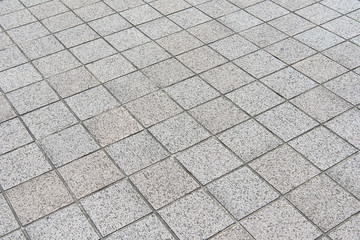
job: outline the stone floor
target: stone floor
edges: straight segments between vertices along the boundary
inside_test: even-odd
[[[1,0],[0,7],[0,240],[19,239],[129,239],[209,239],[214,240],[283,239],[360,240],[360,0],[131,0]]]

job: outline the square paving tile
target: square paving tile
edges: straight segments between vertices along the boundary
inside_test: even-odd
[[[269,22],[270,25],[274,27],[291,36],[292,36],[299,33],[309,29],[315,26],[314,24],[307,20],[295,14],[291,13],[289,14],[288,14],[273,20]]]
[[[0,71],[6,70],[7,69],[27,62],[26,58],[25,57],[20,51],[17,47],[12,47],[0,51],[1,55],[0,56]]]
[[[149,240],[159,238],[159,239],[176,240],[169,231],[157,217],[153,214],[129,226],[122,230],[118,231],[106,238],[107,240],[128,239],[140,239]]]
[[[124,75],[129,73],[135,71],[136,69],[131,63],[122,56],[118,54],[100,60],[89,64],[88,63],[87,67],[101,82],[105,82]]]
[[[246,162],[248,162],[271,150],[277,146],[281,144],[281,140],[274,135],[259,124],[253,120],[249,120],[234,127],[224,132],[219,135],[219,139],[242,159]]]
[[[284,99],[271,90],[261,83],[257,82],[254,82],[249,84],[226,95],[230,99],[242,109],[252,116],[256,115],[262,112],[283,102]]]
[[[247,119],[248,119],[248,115],[238,108],[230,101],[224,98],[220,97],[220,98],[215,99],[196,107],[188,112],[211,132],[214,134],[216,134],[229,128]]]
[[[40,149],[33,143],[17,149],[4,155],[0,156],[0,161],[1,163],[0,170],[2,174],[0,178],[0,184],[5,190],[24,182],[41,174],[52,169],[46,160]]]
[[[69,12],[62,13],[46,19],[44,19],[41,21],[50,31],[54,33],[80,24],[82,23],[82,20],[72,12],[68,11]]]
[[[128,9],[136,7],[145,3],[141,0],[105,0],[104,2],[116,11],[120,12]],[[89,0],[85,1],[88,5],[88,1]],[[69,1],[71,0],[66,0]]]
[[[358,1],[354,0],[350,0],[342,4],[335,0],[324,0],[323,3],[325,5],[339,12],[344,14],[357,9],[360,8],[360,5]]]
[[[296,15],[297,14],[307,19],[316,24],[322,24],[337,17],[341,16],[339,13],[319,3],[318,3],[311,5],[296,11]]]
[[[105,146],[120,140],[143,129],[140,124],[122,107],[118,108],[115,108],[94,117],[84,122],[85,126],[91,133],[99,143],[101,146]]]
[[[304,184],[288,194],[287,197],[291,202],[323,231],[327,231],[355,213],[360,210],[360,202],[325,175],[320,175]]]
[[[106,150],[109,154],[124,172],[129,175],[144,168],[165,158],[169,156],[166,150],[146,131],[142,131],[118,142],[106,147]]]
[[[57,14],[65,12],[68,10],[67,8],[62,2],[58,1],[49,1],[51,2],[47,2],[37,5],[33,6],[29,8],[30,12],[36,17],[41,20],[42,19],[50,17]]]
[[[150,22],[148,22],[138,26],[138,29],[154,40],[160,38],[161,38],[179,31],[182,30],[180,27],[168,19],[164,17],[157,19]]]
[[[5,199],[1,194],[0,196],[0,216],[2,220],[1,222],[0,229],[0,235],[3,235],[12,231],[19,227],[18,222],[17,224],[16,220]]]
[[[143,73],[148,76],[153,83],[157,86],[161,88],[168,86],[185,79],[194,75],[192,71],[191,71],[187,68],[181,63],[177,60],[173,58],[172,58],[156,64],[148,67],[142,70]]]
[[[316,82],[321,83],[325,82],[333,78],[346,72],[346,68],[342,66],[321,54],[316,54],[297,63],[293,65],[294,68],[316,81]]]
[[[93,20],[109,15],[114,12],[113,10],[104,3],[100,1],[93,4],[88,5],[74,10],[74,13],[86,22]]]
[[[23,43],[19,45],[23,52],[32,60],[38,58],[51,54],[64,49],[64,48],[58,40],[54,37],[50,35],[35,40]]]
[[[150,41],[150,39],[136,28],[131,28],[124,30],[110,35],[105,37],[106,40],[120,52],[140,45]]]
[[[207,22],[191,28],[188,31],[203,42],[207,44],[209,43],[228,36],[233,33],[233,31],[216,21],[210,21],[208,22]]]
[[[156,0],[158,1],[153,1],[149,4],[153,7],[159,11],[163,14],[166,15],[170,14],[174,12],[177,12],[183,9],[190,7],[191,5],[186,2],[187,1],[181,0]]]
[[[218,141],[213,138],[196,145],[176,155],[176,157],[185,167],[192,174],[203,184],[206,184],[211,181],[221,176],[242,165],[244,163]]]
[[[115,98],[101,86],[99,86],[77,94],[70,97],[65,100],[69,106],[81,120],[84,120],[94,116],[114,107],[116,107],[118,104]]]
[[[315,119],[320,122],[324,122],[345,111],[351,107],[351,105],[323,87],[319,86],[310,90],[300,95],[291,100],[291,104],[292,103],[303,111],[308,114]]]
[[[335,230],[331,231],[328,235],[333,239],[356,239],[358,235],[359,237],[360,232],[358,227],[360,224],[360,215],[358,214],[354,216],[341,225],[335,228]]]
[[[263,77],[280,69],[286,67],[286,64],[279,60],[273,56],[262,50],[260,50],[253,53],[247,55],[235,60],[234,63],[252,75],[257,78],[259,78]]]
[[[222,16],[233,12],[239,10],[239,8],[232,4],[227,1],[223,0],[211,0],[197,6],[198,8],[213,18],[217,18]]]
[[[345,42],[326,50],[324,54],[333,60],[348,68],[352,69],[357,67],[360,66],[360,47],[350,42]]]
[[[281,96],[290,99],[314,87],[318,85],[317,83],[313,81],[309,78],[292,68],[288,67],[268,76],[261,79],[261,83],[262,82],[275,91]]]
[[[130,184],[127,180],[123,180],[83,199],[81,202],[85,210],[98,228],[102,235],[107,235],[110,233],[135,221],[151,212],[150,208],[149,208],[141,197]]]
[[[75,69],[74,69],[55,76],[53,76],[47,79],[50,84],[61,97],[65,98],[70,96],[88,89],[97,85],[99,85],[99,83],[93,75],[84,67],[80,67]]]
[[[189,109],[216,97],[220,94],[210,86],[208,84],[198,77],[194,77],[181,82],[180,82],[165,89],[165,92],[169,94],[176,102],[186,109]]]
[[[355,105],[359,104],[360,102],[360,76],[354,73],[350,72],[349,72],[331,81],[327,82],[324,86],[333,92],[350,102]]]
[[[319,0],[295,0],[290,2],[286,0],[274,0],[274,2],[278,4],[291,11],[294,11],[301,8],[305,7],[314,3],[318,1]]]
[[[170,15],[169,18],[181,27],[185,29],[195,26],[208,21],[212,20],[212,18],[211,18],[196,8],[192,7]]]
[[[248,165],[258,173],[272,185],[282,193],[285,193],[293,189],[306,181],[312,177],[320,173],[320,171],[298,153],[287,145],[283,145],[253,161]]]
[[[20,240],[26,240],[24,233],[19,229],[19,230],[14,231],[2,237],[1,240],[11,240],[15,239]]]
[[[226,62],[226,59],[224,58],[219,54],[207,46],[203,46],[203,47],[198,48],[188,52],[182,54],[177,57],[177,59],[196,73],[200,73],[209,69],[220,65]],[[203,60],[206,59],[206,61]]]
[[[87,239],[92,240],[99,239],[96,233],[89,223],[86,218],[77,206],[73,204],[54,213],[42,219],[31,224],[26,227],[26,231],[31,238],[34,239]]]
[[[201,46],[203,45],[202,42],[186,31],[181,31],[157,40],[156,42],[169,52],[174,55],[177,55],[188,51]]]
[[[160,210],[160,215],[180,239],[206,239],[217,233],[233,223],[233,221],[218,204],[203,191],[199,190],[190,194],[166,207]]]
[[[53,163],[57,167],[72,161],[98,149],[99,147],[91,137],[85,130],[81,125],[76,125],[60,132],[49,136],[45,138],[40,141],[41,146],[49,158]]]
[[[0,154],[4,153],[31,142],[32,140],[31,136],[29,134],[18,118],[1,123],[0,126]]]
[[[157,91],[159,92],[155,92],[126,104],[126,108],[146,127],[148,127],[182,112],[182,109],[171,99],[167,95],[167,94],[161,91]]]
[[[289,103],[284,103],[256,117],[256,119],[266,126],[266,127],[277,135],[285,141],[288,141],[297,136],[305,132],[318,125],[318,123],[299,110]]]
[[[209,70],[199,75],[212,86],[222,93],[226,93],[242,86],[256,80],[244,71],[232,63],[228,63],[224,64],[215,68]]]
[[[325,125],[336,133],[355,146],[355,147],[360,148],[360,110],[355,108],[350,110],[335,118],[325,124]]]
[[[265,21],[269,21],[270,20],[278,17],[284,15],[289,12],[289,11],[276,4],[272,2],[267,0],[251,6],[245,9],[247,11],[257,17]]]
[[[73,201],[65,186],[53,170],[52,172],[47,173],[8,190],[7,195],[14,209],[22,224],[27,224],[56,210],[71,203]]]
[[[131,24],[128,22],[118,14],[113,14],[93,21],[88,23],[96,32],[102,36],[105,36],[122,30],[131,27]]]
[[[9,30],[7,32],[9,35],[14,41],[14,42],[18,44],[24,42],[30,41],[44,36],[49,34],[50,33],[42,24],[38,22],[34,22],[20,27]]]
[[[106,186],[122,178],[123,176],[119,170],[114,164],[106,155],[103,151],[98,151],[89,155],[88,155],[59,168],[59,172],[66,182],[71,190],[77,198],[80,198]]]
[[[207,131],[187,114],[183,113],[181,114],[166,120],[153,126],[149,129],[152,134],[172,153],[174,153],[185,149],[209,137],[210,135]]]
[[[0,123],[8,120],[12,118],[16,117],[16,115],[11,106],[8,102],[4,96],[0,96]]]
[[[265,47],[269,45],[279,41],[282,40],[287,37],[287,35],[278,30],[266,23],[259,25],[239,33],[242,36],[255,44],[260,47]]]
[[[161,208],[162,207],[187,194],[193,190],[199,187],[199,186],[196,182],[175,160],[170,158],[164,161],[155,164],[131,176],[130,179],[155,209]]]
[[[235,12],[219,18],[219,21],[223,24],[236,32],[239,32],[262,23],[262,21],[244,11],[245,10],[241,10],[236,12]]]
[[[148,78],[143,74],[138,71],[128,75],[118,78],[112,81],[110,81],[105,84],[106,88],[110,90],[110,91],[120,102],[125,103],[138,98],[156,90],[157,90],[157,87],[153,85],[149,78]]]
[[[245,219],[241,222],[244,227],[257,239],[261,240],[270,239],[274,240],[277,239],[314,239],[321,235],[321,231],[319,230],[291,205],[287,201],[283,199],[279,199],[250,216]]]
[[[342,139],[331,132],[325,128],[321,126],[289,142],[290,145],[321,169],[324,170],[330,167],[356,152],[356,149],[347,143]]]
[[[360,23],[352,19],[345,16],[341,16],[343,17],[337,18],[335,19],[322,25],[325,28],[347,39],[354,37],[359,34],[360,34]]]
[[[97,38],[99,35],[91,29],[88,25],[84,24],[56,33],[55,36],[67,47],[72,47]]]
[[[211,183],[207,187],[209,190],[224,206],[228,210],[238,219],[242,219],[244,217],[275,199],[279,196],[275,191],[255,174],[247,167],[243,167]]]
[[[96,39],[98,40],[91,41],[75,47],[69,50],[84,64],[98,60],[108,56],[116,53],[116,50],[113,48],[107,43],[102,39]]]
[[[138,25],[142,23],[150,21],[158,18],[162,16],[160,13],[153,8],[148,5],[145,4],[125,11],[123,12],[121,12],[121,17],[122,16],[134,25]]]
[[[343,41],[344,41],[344,39],[320,27],[316,27],[309,30],[299,34],[295,36],[296,39],[315,49],[315,50],[322,51],[335,45]]]
[[[252,240],[254,239],[243,227],[238,224],[234,224],[213,237],[212,236],[211,240],[220,240],[235,239],[248,240]]]

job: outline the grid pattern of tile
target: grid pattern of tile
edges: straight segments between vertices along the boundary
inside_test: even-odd
[[[1,0],[0,8],[0,239],[213,239],[338,239],[357,240],[360,236],[360,0],[129,0]]]

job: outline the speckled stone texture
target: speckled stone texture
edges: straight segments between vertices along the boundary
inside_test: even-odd
[[[360,176],[360,0],[81,0],[0,0],[0,240],[70,239],[135,240],[271,240],[359,240]]]

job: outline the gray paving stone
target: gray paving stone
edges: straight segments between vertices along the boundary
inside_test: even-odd
[[[166,60],[157,64],[150,66],[142,70],[143,73],[157,86],[161,88],[168,86],[185,79],[194,75],[192,72],[181,63],[177,60],[173,58]]]
[[[76,205],[71,205],[69,206],[27,226],[26,229],[27,232],[32,239],[59,239],[63,238],[70,239],[99,239],[96,233],[80,210]]]
[[[0,96],[0,123],[8,120],[12,118],[16,117],[16,115],[12,108],[4,96]]]
[[[226,95],[230,99],[242,109],[252,116],[256,115],[262,112],[283,102],[285,100],[268,88],[262,84],[258,82],[254,82],[249,84]]]
[[[148,127],[182,112],[182,109],[171,99],[162,91],[158,91],[150,94],[126,104],[126,108],[146,127]]]
[[[153,214],[129,226],[124,229],[114,233],[107,238],[107,240],[126,239],[130,240],[131,239],[140,239],[145,240],[160,239],[175,240],[175,239],[162,223],[157,218],[154,214]]]
[[[28,7],[32,6],[33,5],[39,4],[47,1],[45,0],[24,0],[22,1],[25,6]]]
[[[96,32],[102,36],[105,36],[122,30],[131,27],[131,24],[129,23],[123,18],[118,14],[114,14],[96,20],[91,22],[89,22],[89,24]]]
[[[34,61],[33,62],[36,68],[38,68],[40,72],[45,76],[43,77],[48,77],[64,72],[81,65],[79,61],[73,56],[71,54],[68,50],[63,50],[65,51],[58,52],[48,56],[38,59]]]
[[[163,147],[146,131],[143,131],[118,142],[106,147],[106,150],[109,154],[124,172],[129,175],[146,167],[165,158],[169,155]]]
[[[49,34],[49,32],[43,25],[38,22],[34,22],[14,29],[12,29],[6,32],[10,35],[9,36],[14,40],[14,42],[18,44],[24,42],[29,41],[45,36]]]
[[[358,1],[354,0],[350,0],[346,2],[342,3],[340,3],[334,0],[324,0],[323,3],[323,4],[344,14],[357,9],[360,8],[360,5]]]
[[[47,79],[50,84],[61,97],[65,98],[88,89],[97,85],[99,85],[99,83],[96,79],[87,69],[83,67],[78,68],[74,69],[49,78]]]
[[[127,180],[123,180],[83,199],[81,202],[86,211],[99,230],[102,235],[106,235],[130,223],[135,221],[151,212],[150,208],[149,208],[141,197],[130,184]]]
[[[345,40],[342,38],[320,27],[316,27],[295,36],[296,39],[319,51],[322,51],[335,45]]]
[[[341,16],[343,17],[337,18],[335,19],[322,25],[325,28],[347,39],[354,37],[359,34],[360,34],[360,23],[352,19],[345,16]]]
[[[116,53],[116,50],[113,48],[107,43],[102,39],[96,39],[98,40],[91,41],[75,47],[69,50],[84,64],[98,60],[108,56]]]
[[[99,143],[101,146],[105,146],[120,140],[141,130],[143,130],[141,126],[124,108],[120,107],[121,108],[115,108],[109,111],[105,112],[90,119],[85,121],[84,123],[86,127],[91,133]]]
[[[296,11],[296,15],[297,14],[307,19],[316,24],[322,24],[337,17],[342,16],[339,13],[319,3],[318,3],[311,5]]]
[[[241,10],[236,12],[235,12],[219,18],[219,21],[223,24],[236,32],[239,32],[252,27],[258,25],[262,23],[262,21],[244,11],[245,10]]]
[[[136,28],[130,28],[125,30],[124,30],[110,35],[104,38],[119,51],[122,51],[141,45],[151,40]]]
[[[292,98],[318,85],[313,81],[304,75],[294,69],[290,67],[286,68],[281,70],[268,76],[261,79],[261,83],[262,82],[282,96],[288,99]]]
[[[6,235],[0,238],[2,240],[15,240],[13,239],[20,240],[26,240],[26,239],[22,231],[19,229],[20,230],[13,231],[13,232]]]
[[[273,20],[269,22],[269,24],[287,34],[291,36],[292,36],[299,33],[309,29],[315,26],[314,24],[307,20],[298,16],[298,15],[291,13],[289,14],[288,14]]]
[[[153,8],[148,5],[145,4],[122,12],[121,11],[121,15],[131,23],[134,25],[138,25],[142,23],[150,21],[158,18],[162,16],[160,13]]]
[[[341,225],[336,228],[328,234],[332,239],[355,239],[360,235],[360,231],[358,226],[360,225],[360,215],[358,214],[357,214]]]
[[[178,115],[156,125],[151,127],[149,130],[171,153],[174,153],[185,149],[209,137],[210,135],[207,131],[187,114],[183,113]]]
[[[219,98],[215,99],[196,107],[188,112],[213,134],[216,134],[229,128],[243,121],[248,119],[248,115],[241,110],[236,107],[232,102],[224,98]]]
[[[60,132],[49,136],[41,140],[40,143],[41,146],[49,158],[53,163],[57,167],[63,165],[83,156],[98,149],[99,147],[81,125],[75,125]]]
[[[233,31],[216,21],[210,21],[193,27],[189,29],[188,30],[188,31],[203,42],[207,44],[209,43],[228,36],[233,33]]]
[[[306,181],[312,177],[320,173],[320,171],[298,153],[287,145],[283,145],[253,161],[248,165],[252,168],[266,180],[283,194],[293,189]]]
[[[222,65],[215,68],[209,70],[199,75],[212,86],[222,93],[226,93],[242,86],[251,82],[255,80],[255,79],[238,67],[231,63],[227,63]]]
[[[347,16],[352,18],[358,21],[360,21],[360,9],[357,10],[348,14],[347,15]]]
[[[287,37],[287,35],[269,25],[269,24],[265,23],[260,25],[259,25],[239,33],[242,36],[255,44],[260,47],[265,47],[276,42],[281,40]]]
[[[55,35],[65,46],[69,48],[83,43],[89,41],[90,41],[100,36],[95,32],[88,26],[84,24],[71,28],[65,30],[57,33]]]
[[[218,205],[215,201],[206,194],[203,190],[199,190],[190,194],[166,207],[159,212],[161,216],[180,239],[204,239],[208,238],[222,230],[233,223],[233,221]]]
[[[350,102],[355,105],[360,103],[360,76],[355,74],[351,72],[349,72],[331,81],[327,82],[324,86],[333,92]]]
[[[6,70],[7,69],[27,62],[26,58],[25,57],[20,51],[17,47],[12,47],[0,51],[1,55],[0,56],[0,71]]]
[[[32,140],[31,136],[29,134],[21,123],[18,118],[16,118],[0,124],[0,154],[2,154],[9,151],[26,144],[31,142]]]
[[[114,11],[104,3],[100,1],[93,4],[88,5],[74,10],[74,13],[79,17],[86,22],[100,18],[111,14],[115,12]]]
[[[51,134],[58,131],[70,126],[76,123],[77,119],[73,115],[63,103],[59,101],[53,104],[44,107],[24,115],[22,118],[29,129],[34,135],[38,139]]]
[[[311,116],[315,119],[320,122],[324,122],[336,116],[345,111],[351,107],[351,105],[323,87],[319,86],[292,99],[291,102],[292,103],[303,111]]]
[[[234,127],[219,135],[219,139],[242,159],[246,162],[248,162],[271,150],[276,147],[281,143],[280,139],[275,136],[259,124],[253,120],[249,120]]]
[[[113,163],[106,155],[103,151],[98,151],[96,152],[81,158],[66,165],[58,169],[61,175],[71,190],[77,198],[82,198],[82,197],[98,190],[122,178],[123,176],[117,167]]]
[[[82,23],[82,20],[72,12],[68,11],[69,12],[62,13],[49,18],[44,19],[41,21],[52,33],[57,32],[78,25]]]
[[[114,95],[120,102],[125,103],[131,101],[147,94],[156,90],[157,90],[157,87],[153,85],[151,81],[143,74],[138,71],[111,81],[106,83],[105,85]]]
[[[291,202],[323,231],[327,231],[358,211],[360,207],[360,202],[355,198],[344,190],[328,177],[325,175],[320,175],[304,184],[287,195],[287,197]]]
[[[226,59],[224,58],[219,54],[207,46],[203,46],[194,50],[184,53],[177,57],[179,61],[180,61],[196,73],[200,73],[209,69],[217,66],[222,64],[226,62]],[[203,60],[206,59],[206,61]]]
[[[333,78],[346,72],[346,68],[342,67],[342,66],[321,54],[316,54],[297,63],[293,65],[294,68],[316,81],[316,82],[321,83],[325,82]]]
[[[326,123],[327,128],[328,127],[336,133],[352,144],[359,149],[360,145],[360,110],[355,108],[348,111]]]
[[[255,238],[260,240],[267,239],[314,239],[322,233],[295,209],[295,208],[282,198],[274,202],[248,217],[241,222],[244,226]]]
[[[64,48],[58,40],[54,37],[50,35],[29,42],[25,42],[25,43],[19,45],[23,52],[32,60],[38,58],[51,54],[64,49]]]
[[[202,42],[190,34],[186,31],[181,31],[157,40],[156,42],[173,55],[177,55],[188,51],[201,46],[203,45]]]
[[[210,17],[203,13],[199,10],[193,7],[192,7],[170,15],[169,18],[181,27],[185,29],[195,26],[208,21],[212,20]]]
[[[51,166],[47,162],[44,155],[36,145],[33,143],[17,149],[4,155],[0,156],[0,161],[1,163],[0,170],[2,174],[0,178],[0,184],[5,190],[24,182],[45,172],[51,170]]]
[[[190,7],[191,5],[186,2],[182,0],[158,0],[153,2],[149,4],[163,14],[166,15],[170,14],[174,12],[177,12],[183,9]]]
[[[24,9],[22,10],[7,14],[8,15],[2,15],[0,18],[0,25],[6,30],[30,23],[36,21],[36,19],[31,13],[28,9]]]
[[[145,44],[128,50],[123,52],[124,56],[136,66],[139,68],[143,68],[161,61],[171,57],[171,55],[169,54],[159,46],[153,42],[150,42]]]
[[[191,78],[166,88],[165,92],[169,94],[171,98],[172,98],[185,109],[189,109],[207,101],[216,97],[220,94],[201,79],[202,78],[196,77]]]
[[[262,2],[262,0],[230,0],[228,1],[236,5],[241,8],[243,8],[247,7],[251,5],[253,5],[257,3]]]
[[[0,50],[3,50],[7,48],[13,44],[10,37],[4,32],[0,32]]]
[[[131,180],[139,190],[156,210],[187,194],[195,189],[199,187],[199,186],[196,182],[174,159],[171,158],[164,161],[158,163],[135,174],[130,177]]]
[[[266,126],[266,127],[277,135],[285,141],[288,141],[297,136],[305,132],[318,125],[318,123],[299,110],[289,103],[284,103],[258,116],[256,119]]]
[[[276,4],[272,2],[267,0],[251,6],[245,9],[247,11],[257,17],[265,21],[269,21],[270,20],[278,17],[284,15],[289,12],[289,11]]]
[[[279,196],[275,191],[249,169],[244,167],[229,174],[211,183],[207,187],[209,190],[224,206],[228,210],[238,219],[241,219],[275,199]]]
[[[40,20],[65,12],[68,10],[66,6],[60,1],[50,1],[41,4],[30,7],[29,9],[32,14]]]
[[[356,149],[347,143],[342,139],[331,132],[325,128],[321,126],[289,142],[290,145],[321,169],[324,170],[330,167],[356,152]]]
[[[234,63],[255,77],[258,78],[264,77],[264,76],[274,72],[286,66],[286,64],[264,51],[260,50],[242,57],[233,61]]]
[[[94,3],[98,1],[99,0],[78,0],[74,1],[70,0],[62,0],[63,3],[67,5],[70,9],[74,9],[78,8]]]
[[[1,222],[0,229],[0,235],[3,235],[19,227],[18,223],[16,222],[15,218],[10,209],[5,199],[1,194],[0,196],[0,216],[2,220]]]
[[[198,179],[202,184],[206,184],[211,181],[221,176],[242,165],[244,163],[227,149],[219,142],[213,138],[196,145],[176,155],[176,157],[194,177]]]
[[[105,82],[115,78],[120,77],[131,72],[135,71],[136,69],[131,63],[122,56],[118,54],[100,60],[89,64],[88,63],[87,67],[101,82]]]
[[[14,209],[22,224],[27,224],[52,212],[71,203],[72,199],[65,186],[53,170],[52,171],[24,183],[8,190],[7,191],[7,195]]]
[[[324,54],[335,61],[348,68],[352,69],[357,67],[360,66],[360,47],[350,42],[345,42],[324,51]]]
[[[24,6],[18,1],[12,1],[8,0],[6,1],[2,1],[0,4],[1,4],[0,13],[1,15],[13,12],[24,8]]]
[[[307,57],[316,53],[314,50],[294,39],[289,38],[274,44],[265,48],[265,50],[281,60],[289,64],[292,64]]]
[[[156,39],[161,38],[174,33],[181,30],[181,28],[174,23],[168,19],[164,17],[157,19],[147,23],[141,24],[143,25],[138,26],[138,29],[144,33],[152,39]]]
[[[96,87],[77,94],[70,97],[65,100],[68,105],[81,120],[84,120],[94,116],[112,108],[116,107],[118,104],[115,98],[101,86]]]
[[[316,2],[318,2],[318,0],[297,0],[289,2],[290,1],[284,0],[274,0],[274,2],[286,8],[291,11],[295,11],[296,10],[307,6],[312,4]]]
[[[227,1],[223,0],[210,0],[212,1],[208,1],[197,6],[198,8],[213,18],[217,18],[222,16],[233,12],[239,10],[239,8],[232,4]]]
[[[220,240],[233,239],[252,240],[254,239],[243,227],[238,224],[235,224],[231,226],[224,230],[220,233],[209,239],[214,240]]]

